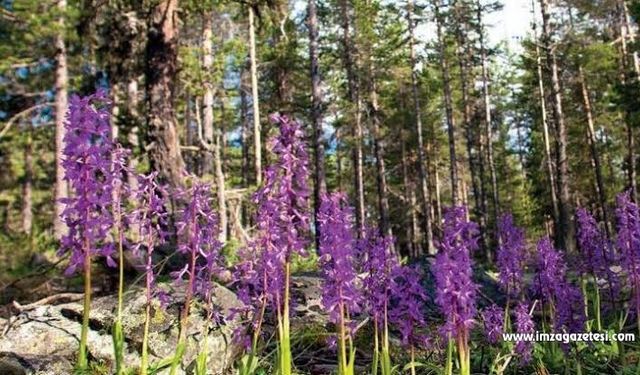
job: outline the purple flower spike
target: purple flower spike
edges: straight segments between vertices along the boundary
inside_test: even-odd
[[[436,279],[436,302],[446,320],[443,330],[446,335],[450,334],[455,338],[466,343],[468,332],[473,323],[476,312],[476,294],[478,287],[472,280],[472,265],[470,253],[478,248],[478,228],[476,224],[467,220],[466,208],[461,206],[449,208],[444,215],[444,225],[442,238],[437,244],[439,251],[433,266],[433,273]]]
[[[526,334],[533,334],[535,329],[535,325],[529,313],[529,305],[525,302],[520,302],[514,310],[516,331],[517,333]],[[518,341],[515,346],[515,351],[520,357],[520,362],[524,364],[528,363],[531,359],[533,347],[533,342],[529,341]]]
[[[361,294],[356,285],[357,274],[354,268],[355,241],[353,233],[354,229],[352,208],[348,206],[346,196],[340,193],[336,193],[329,195],[322,195],[318,219],[321,234],[319,252],[323,278],[322,303],[332,322],[338,324],[347,316],[352,316],[360,311]]]
[[[583,208],[579,208],[576,212],[577,226],[577,235],[578,243],[581,253],[580,272],[585,275],[596,276],[596,277],[605,276],[605,271],[607,267],[608,257],[610,254],[610,246],[605,236],[599,228],[595,219],[588,211]]]
[[[244,261],[236,266],[233,274],[234,280],[233,284],[238,288],[238,295],[245,306],[241,309],[236,309],[232,314],[254,312],[254,328],[259,328],[263,317],[260,313],[267,304],[275,311],[283,311],[284,293],[286,286],[285,266],[294,254],[305,256],[305,248],[308,243],[307,235],[310,226],[309,203],[310,191],[308,185],[308,158],[303,140],[304,135],[300,124],[283,116],[275,115],[270,118],[279,125],[280,134],[270,141],[270,148],[276,157],[274,163],[264,171],[264,185],[253,195],[253,200],[258,206],[256,218],[257,228],[255,239],[242,252]]]
[[[640,210],[637,205],[631,199],[628,191],[617,196],[617,202],[616,213],[618,234],[616,243],[620,256],[621,264],[628,276],[628,281],[633,292],[633,296],[631,302],[636,314],[640,315]]]
[[[566,264],[560,252],[556,250],[547,236],[539,241],[537,245],[536,278],[534,285],[535,293],[546,301],[553,302],[557,289],[565,283]]]
[[[358,252],[362,261],[362,266],[363,270],[366,274],[362,284],[366,303],[366,311],[373,318],[374,324],[378,324],[378,328],[382,328],[386,322],[392,285],[392,281],[395,270],[399,266],[397,257],[390,251],[393,238],[387,237],[383,237],[375,230],[370,228],[365,231],[363,238],[358,243]]]
[[[186,275],[189,281],[189,293],[199,296],[204,300],[209,309],[210,317],[214,317],[211,308],[211,299],[213,288],[212,279],[222,270],[222,262],[220,251],[222,245],[218,239],[219,235],[218,217],[213,208],[212,190],[210,185],[196,180],[191,187],[179,193],[187,204],[178,212],[178,219],[176,224],[178,237],[178,252],[189,256],[189,262],[184,269],[176,274],[178,281]]]
[[[504,310],[499,306],[494,304],[486,308],[482,313],[482,317],[484,324],[485,335],[487,340],[490,344],[495,344],[501,341],[504,328]]]
[[[168,216],[166,211],[167,201],[166,202],[167,193],[156,181],[157,171],[148,175],[140,175],[137,177],[138,183],[138,187],[134,194],[135,199],[137,203],[137,207],[131,214],[129,220],[138,231],[137,235],[138,241],[133,248],[133,254],[139,258],[144,260],[145,267],[146,285],[148,302],[155,296],[160,298],[162,302],[166,302],[166,296],[159,291],[155,290],[155,277],[153,261],[153,253],[156,247],[164,243],[169,234],[166,232]]]
[[[564,282],[557,288],[555,294],[556,306],[556,311],[554,323],[554,330],[557,332],[578,333],[584,330],[586,319],[584,310],[584,299],[581,290],[577,287],[566,282]]]
[[[497,255],[497,262],[500,273],[499,280],[501,288],[512,296],[517,295],[522,288],[522,283],[524,267],[526,260],[525,235],[524,230],[514,225],[512,214],[504,214],[500,219],[498,223],[498,228],[500,239],[500,244]]]
[[[109,103],[103,91],[86,97],[71,96],[68,119],[65,125],[66,130],[63,166],[65,170],[65,180],[68,181],[73,194],[60,202],[65,205],[62,218],[70,230],[62,239],[59,256],[70,253],[70,262],[65,274],[70,275],[82,268],[86,257],[104,256],[110,266],[115,266],[113,259],[114,245],[106,240],[113,223],[110,207],[113,202],[112,190],[113,178],[112,154],[114,147],[111,137],[111,127],[109,123]]]
[[[579,289],[566,280],[566,275],[567,267],[561,253],[553,247],[549,238],[546,237],[539,241],[537,246],[538,252],[536,281],[534,286],[536,294],[545,302],[555,305],[554,328],[555,332],[579,332],[582,328],[585,322],[583,297]]]
[[[391,308],[389,312],[389,320],[400,332],[402,339],[402,345],[409,347],[425,347],[428,343],[427,337],[419,333],[419,330],[425,326],[424,314],[423,309],[427,299],[427,295],[425,290],[421,284],[421,272],[418,267],[402,266],[394,269],[393,283],[391,289]]]

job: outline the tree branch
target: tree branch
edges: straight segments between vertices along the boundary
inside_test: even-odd
[[[10,129],[13,124],[20,118],[31,113],[32,112],[41,108],[53,105],[53,102],[48,102],[44,103],[41,103],[25,109],[11,117],[6,123],[4,127],[0,132],[0,138],[1,140]]]

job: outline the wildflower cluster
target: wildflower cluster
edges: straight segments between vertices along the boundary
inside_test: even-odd
[[[523,334],[529,334],[534,332],[535,326],[529,311],[529,305],[525,302],[521,302],[516,307],[514,311],[516,332]],[[515,351],[520,357],[521,363],[525,364],[530,362],[533,348],[533,343],[529,341],[518,341],[515,346]]]
[[[500,243],[497,254],[497,262],[500,273],[499,280],[501,288],[508,294],[513,295],[517,295],[520,291],[522,287],[522,282],[526,260],[525,235],[523,229],[515,226],[512,214],[504,214],[500,219],[498,223],[498,230],[500,239]]]
[[[319,253],[323,277],[322,300],[323,306],[328,313],[331,321],[339,324],[344,315],[351,316],[360,312],[360,305],[362,301],[361,293],[356,284],[357,280],[357,275],[355,267],[354,248],[355,247],[353,217],[352,209],[347,204],[346,195],[339,193],[323,196],[318,217],[321,230]]]
[[[443,235],[437,246],[439,251],[434,264],[434,270],[437,290],[436,301],[446,319],[443,332],[465,340],[469,330],[472,326],[476,310],[476,295],[478,287],[472,280],[472,271],[471,252],[478,248],[478,228],[476,224],[467,220],[466,207],[460,206],[449,208],[444,215],[444,222]]]
[[[495,344],[501,341],[504,330],[504,310],[499,306],[494,303],[482,312],[482,317],[484,324],[485,335],[487,340],[490,344]]]
[[[442,330],[447,338],[456,342],[460,359],[461,373],[465,375],[470,374],[469,332],[474,322],[476,311],[476,295],[478,287],[472,280],[472,272],[471,252],[478,248],[478,228],[476,224],[467,220],[467,212],[465,206],[449,207],[444,216],[444,225],[442,238],[437,245],[439,251],[434,264],[437,291],[436,302],[446,320]]]
[[[68,234],[62,238],[60,255],[70,252],[70,259],[66,274],[73,275],[95,256],[104,256],[109,266],[115,267],[116,263],[113,259],[114,245],[106,240],[113,223],[111,211],[113,179],[118,177],[113,175],[112,154],[114,147],[111,137],[111,127],[109,121],[109,102],[104,92],[99,92],[83,98],[76,96],[71,97],[69,108],[69,116],[65,126],[66,130],[63,166],[65,170],[65,178],[69,183],[73,194],[61,201],[65,206],[63,219],[69,229]]]
[[[168,304],[169,298],[156,283],[156,248],[176,241],[176,252],[185,265],[172,274],[178,283],[186,282],[184,305],[181,309],[179,338],[172,357],[160,362],[176,375],[186,349],[192,302],[197,299],[205,306],[206,319],[194,368],[196,374],[208,373],[208,331],[225,320],[215,305],[216,280],[225,269],[218,217],[211,194],[212,186],[187,175],[185,187],[170,191],[157,182],[157,174],[139,175],[128,167],[129,152],[112,140],[109,122],[109,103],[103,91],[84,98],[72,97],[67,129],[64,165],[73,194],[62,202],[69,231],[62,241],[60,255],[69,254],[68,276],[82,271],[85,283],[84,313],[78,362],[80,372],[88,371],[87,335],[89,320],[92,260],[104,257],[108,266],[119,267],[119,299],[113,330],[116,375],[131,372],[124,368],[124,337],[122,326],[125,250],[140,261],[145,277],[146,310],[139,374],[146,375],[150,368],[148,350],[149,328],[153,306]],[[488,306],[478,315],[476,299],[480,288],[474,281],[472,254],[478,247],[478,226],[468,219],[466,206],[452,207],[445,211],[441,235],[436,244],[438,253],[430,270],[435,280],[435,301],[444,321],[439,331],[448,343],[446,373],[453,373],[453,351],[459,356],[457,374],[471,374],[470,340],[477,321],[481,321],[490,350],[497,352],[492,368],[502,373],[515,354],[523,367],[533,359],[534,343],[524,341],[511,345],[498,345],[504,332],[534,333],[533,306],[542,305],[541,326],[557,332],[582,332],[593,310],[597,324],[586,329],[600,331],[624,321],[627,312],[623,310],[622,319],[606,325],[600,311],[600,289],[605,279],[612,294],[626,276],[628,289],[618,289],[611,301],[635,312],[640,327],[640,209],[627,192],[617,196],[617,237],[610,240],[590,213],[581,208],[576,211],[580,257],[576,267],[568,267],[564,254],[546,237],[537,242],[535,257],[527,258],[525,232],[516,226],[512,214],[504,214],[497,221],[499,284],[508,302]],[[393,250],[393,238],[367,226],[360,234],[355,229],[353,212],[344,193],[322,193],[318,215],[319,232],[318,251],[322,282],[322,305],[334,330],[338,349],[338,374],[355,375],[358,328],[373,329],[372,374],[392,375],[395,371],[390,353],[393,334],[412,357],[406,368],[416,374],[415,352],[430,347],[425,312],[428,295],[423,285],[424,268],[408,264]],[[252,322],[236,332],[236,337],[249,352],[237,363],[240,375],[259,374],[258,346],[264,321],[273,317],[277,331],[276,370],[280,375],[291,375],[293,367],[290,326],[292,261],[295,256],[306,256],[310,232],[308,162],[301,125],[283,116],[272,116],[280,131],[269,143],[275,161],[264,171],[265,181],[252,198],[257,207],[255,236],[240,253],[242,260],[233,267],[233,286],[244,306],[233,311],[230,319],[241,313]],[[529,286],[524,271],[532,265],[534,273]],[[169,201],[178,203],[171,214]],[[171,227],[170,215],[174,214],[175,228]],[[134,176],[135,186],[126,185]]]

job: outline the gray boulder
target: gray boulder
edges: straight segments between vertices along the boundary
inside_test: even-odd
[[[43,305],[24,310],[7,320],[0,328],[0,374],[25,374],[59,375],[72,374],[78,350],[83,306],[78,302],[57,305]],[[90,357],[104,372],[93,371],[97,373],[109,373],[114,366],[113,347],[111,334],[117,302],[116,295],[93,299],[90,317],[90,328],[88,336],[88,350]],[[149,345],[150,364],[173,356],[179,331],[178,316],[184,300],[184,289],[163,285],[164,289],[170,289],[173,302],[165,308],[158,306],[152,310]],[[143,331],[145,302],[143,289],[133,289],[125,295],[123,318],[123,327],[125,339],[125,361],[128,367],[134,369],[139,365]],[[232,332],[240,323],[237,319],[210,328],[206,341],[209,355],[208,367],[211,374],[227,374],[241,349],[232,342]],[[180,373],[186,374],[191,373],[204,338],[202,331],[206,324],[202,306],[193,304],[187,332],[188,341]],[[241,306],[235,294],[222,286],[216,286],[215,291],[215,300],[223,316],[227,316],[230,309]]]

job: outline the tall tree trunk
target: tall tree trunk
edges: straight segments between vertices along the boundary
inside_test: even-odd
[[[545,163],[548,175],[552,209],[553,221],[557,228],[560,215],[559,210],[559,206],[557,194],[554,167],[551,155],[549,129],[548,124],[546,102],[547,98],[544,86],[544,79],[542,67],[542,58],[537,33],[537,23],[534,21],[532,25],[533,30],[536,58],[538,89],[540,104],[542,132],[545,156]],[[535,9],[534,0],[532,0],[532,9]],[[556,227],[553,231],[557,231]]]
[[[326,189],[324,162],[324,148],[322,140],[323,135],[322,122],[322,114],[323,108],[320,84],[321,83],[319,70],[318,53],[318,25],[316,5],[316,0],[308,0],[308,16],[309,50],[312,106],[311,108],[312,140],[314,159],[314,208],[315,238],[316,248],[319,248],[320,234],[320,226],[318,220],[320,206],[321,196]]]
[[[213,148],[213,153],[216,187],[216,192],[218,208],[219,223],[220,233],[219,238],[222,243],[227,242],[228,228],[228,217],[226,197],[225,175],[224,174],[222,157],[223,139],[221,130],[217,128]]]
[[[149,151],[152,167],[159,172],[160,178],[170,186],[174,188],[182,185],[182,173],[184,169],[184,163],[180,153],[173,101],[177,70],[178,36],[178,0],[161,0],[154,5],[150,13],[146,51],[146,61],[147,119],[150,142]]]
[[[469,96],[469,65],[471,60],[470,51],[466,44],[467,35],[464,34],[468,31],[463,18],[463,9],[461,9],[460,1],[456,1],[454,5],[456,20],[456,42],[457,44],[456,53],[459,65],[460,85],[463,110],[463,127],[465,131],[466,145],[466,149],[471,180],[474,202],[474,209],[475,215],[480,225],[480,249],[484,255],[487,250],[485,233],[486,235],[487,212],[482,209],[481,193],[483,176],[479,174],[480,170],[478,164],[477,157],[483,157],[474,153],[474,141],[473,130],[471,122],[471,102]]]
[[[32,231],[33,219],[32,189],[33,181],[33,162],[32,129],[30,125],[27,134],[27,138],[24,150],[24,177],[22,187],[22,230],[25,234],[30,235]]]
[[[258,86],[257,63],[256,51],[254,10],[252,5],[249,5],[248,9],[249,15],[249,40],[251,81],[252,99],[253,125],[254,147],[254,164],[256,185],[261,185],[262,181],[262,159],[261,130],[259,105]]]
[[[400,138],[399,140],[401,145],[401,162],[404,193],[405,197],[408,201],[407,217],[411,225],[404,225],[406,239],[408,243],[408,249],[411,257],[417,257],[421,254],[420,244],[418,238],[418,230],[419,232],[416,210],[416,204],[415,187],[410,175],[407,157],[405,133],[404,129],[401,129]]]
[[[376,183],[378,196],[379,228],[381,233],[388,236],[392,236],[391,227],[389,221],[389,213],[388,190],[386,173],[384,140],[381,127],[381,114],[378,99],[377,72],[373,56],[374,50],[371,38],[363,37],[363,56],[366,79],[365,89],[367,90],[367,115],[370,122],[376,170]],[[378,15],[371,2],[367,0],[365,4],[369,11],[370,22],[367,25],[375,24]],[[362,33],[372,36],[376,35],[374,29],[368,28]]]
[[[213,24],[212,15],[209,11],[202,14],[203,19],[202,38],[202,53],[203,83],[204,94],[203,95],[203,105],[202,109],[203,115],[203,136],[205,144],[211,146],[214,144],[214,119],[213,108],[214,94],[213,83],[211,80],[211,71],[213,63]],[[214,174],[214,155],[208,150],[204,150],[204,154],[202,160],[202,168],[203,175]]]
[[[605,225],[605,230],[608,237],[611,238],[611,233],[606,204],[606,194],[600,158],[597,146],[597,141],[595,135],[595,129],[591,103],[589,94],[589,90],[586,82],[583,68],[580,64],[578,68],[580,88],[583,101],[583,105],[587,119],[587,138],[591,153],[592,165],[593,166],[596,180],[596,185],[601,213],[601,217]]]
[[[479,0],[477,3],[477,16],[478,30],[481,54],[481,65],[482,87],[484,111],[485,131],[487,142],[487,160],[489,167],[492,189],[492,199],[493,217],[497,219],[500,211],[499,192],[497,181],[497,175],[494,160],[492,123],[489,84],[489,80],[487,62],[487,54],[484,37],[484,28],[482,18],[482,8]],[[496,237],[497,239],[497,230],[496,232]]]
[[[240,89],[240,110],[241,132],[242,153],[241,174],[242,188],[248,188],[250,184],[249,179],[250,166],[249,153],[250,146],[249,141],[250,124],[249,123],[247,90],[244,85],[244,76],[246,71],[243,67],[240,77],[241,82]],[[239,204],[241,205],[241,224],[246,226],[248,219],[247,208],[245,202],[241,200]]]
[[[542,31],[543,43],[546,49],[547,55],[547,62],[551,75],[552,91],[554,104],[553,108],[554,120],[556,126],[557,168],[558,172],[557,181],[559,193],[559,218],[556,239],[557,246],[564,249],[568,252],[572,252],[575,247],[574,240],[574,226],[571,217],[572,213],[570,192],[569,187],[569,169],[567,151],[567,133],[564,116],[562,102],[562,96],[556,54],[551,44],[550,17],[548,10],[548,0],[540,0],[543,25]]]
[[[380,232],[388,236],[392,236],[392,232],[389,220],[388,186],[387,185],[384,147],[384,143],[381,131],[381,127],[380,110],[378,102],[378,96],[374,73],[374,68],[370,65],[370,92],[369,115],[371,120],[374,151],[374,155],[376,160],[376,181],[378,193],[379,223]]]
[[[632,64],[635,77],[627,79],[628,72],[629,56],[627,38],[631,43],[635,43],[635,36],[631,27],[627,6],[625,0],[620,0],[618,5],[619,9],[622,58],[623,71],[622,76],[623,85],[625,85],[630,81],[636,80],[640,81],[640,65],[638,61],[638,55],[636,51],[632,55]],[[634,126],[629,115],[627,114],[626,126],[628,155],[627,156],[627,173],[628,183],[634,202],[638,202],[637,183],[637,164],[636,159]]]
[[[409,31],[410,62],[411,68],[412,93],[414,108],[415,124],[415,128],[418,145],[418,168],[420,183],[420,194],[423,216],[424,214],[424,225],[423,232],[425,233],[426,245],[426,250],[428,254],[435,254],[435,249],[433,246],[433,236],[431,216],[431,207],[430,194],[428,182],[428,163],[427,165],[428,151],[426,156],[423,134],[422,115],[418,86],[418,78],[416,68],[415,37],[415,27],[413,19],[414,0],[409,0],[407,6],[407,19]]]
[[[127,85],[127,101],[126,108],[131,122],[131,126],[128,130],[127,141],[131,150],[138,150],[140,145],[139,140],[139,127],[140,121],[139,114],[138,83],[137,78],[133,77],[129,81]],[[127,176],[127,180],[130,188],[134,191],[137,189],[138,181],[134,173],[129,173]],[[132,171],[136,171],[138,164],[138,160],[134,152],[129,158],[128,162],[128,166]]]
[[[184,121],[185,137],[185,141],[187,146],[198,146],[198,135],[196,129],[192,125],[192,99],[190,91],[186,88],[184,94],[185,98]],[[185,159],[186,168],[189,173],[197,174],[197,169],[198,160],[195,160],[199,157],[196,155],[190,154]]]
[[[450,166],[451,191],[452,201],[453,205],[460,205],[459,194],[459,190],[458,170],[455,140],[456,140],[455,131],[455,120],[453,112],[453,105],[449,63],[446,54],[445,37],[442,31],[444,21],[438,4],[439,0],[434,1],[437,30],[437,35],[439,50],[439,59],[443,82],[443,88],[445,111],[447,126]]]
[[[340,0],[341,19],[343,35],[342,39],[343,53],[343,61],[346,72],[348,84],[348,94],[354,107],[351,109],[353,118],[352,138],[354,143],[353,148],[353,156],[354,182],[356,193],[356,221],[359,235],[362,235],[365,223],[364,191],[363,174],[362,124],[361,121],[361,100],[359,90],[358,78],[355,65],[353,47],[350,31],[349,4],[349,0]]]
[[[56,170],[56,180],[54,190],[54,216],[53,220],[54,228],[54,235],[56,239],[60,239],[67,233],[67,229],[66,225],[62,219],[62,215],[64,208],[61,200],[65,199],[68,195],[68,188],[67,181],[64,179],[65,171],[62,163],[63,157],[65,130],[65,121],[68,105],[68,75],[66,47],[64,37],[65,23],[64,14],[57,21],[59,29],[55,37],[54,43],[56,51],[55,59],[56,63],[55,76],[55,140],[56,156],[55,160]],[[59,10],[62,14],[66,11],[67,0],[59,0],[57,3]]]
[[[211,71],[213,63],[213,41],[212,20],[213,14],[205,12],[203,22],[202,40],[204,77],[203,85],[204,89],[203,102],[203,133],[205,146],[203,164],[203,174],[209,174],[213,172],[216,185],[216,191],[220,231],[219,240],[224,244],[227,239],[227,221],[226,193],[225,178],[223,169],[222,152],[222,133],[220,129],[214,129],[213,98],[213,84],[211,81]]]

